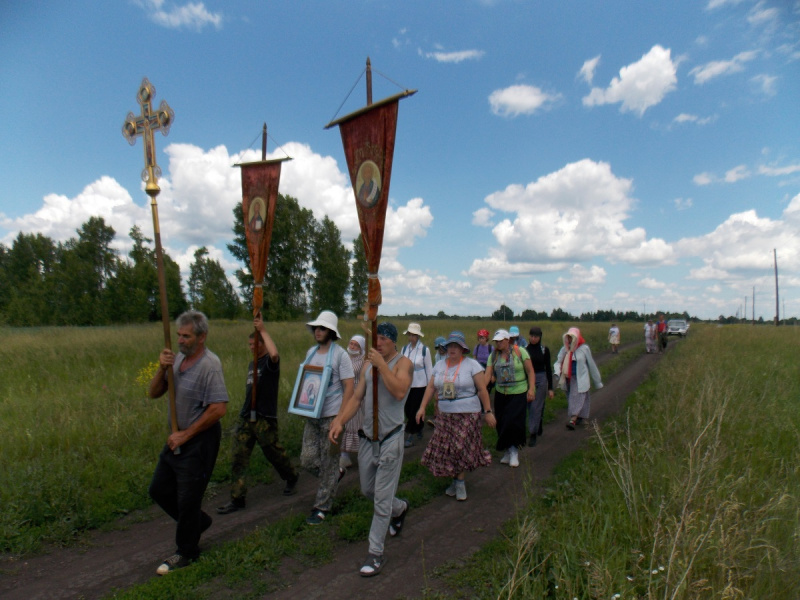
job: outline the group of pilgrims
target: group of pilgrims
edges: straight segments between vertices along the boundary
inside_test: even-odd
[[[567,429],[574,430],[580,421],[590,416],[590,379],[598,389],[602,387],[601,375],[578,328],[570,328],[562,337],[562,344],[554,361],[538,326],[530,327],[527,341],[515,326],[493,332],[480,328],[472,345],[458,329],[435,339],[432,352],[423,341],[424,334],[419,323],[410,323],[403,333],[407,342],[398,346],[398,328],[391,322],[378,323],[374,346],[369,348],[363,335],[352,335],[345,348],[339,344],[338,316],[327,310],[305,325],[315,339],[298,371],[298,379],[306,366],[330,370],[327,388],[318,391],[322,405],[317,417],[305,417],[300,466],[317,477],[317,489],[307,523],[311,527],[322,523],[330,516],[339,483],[356,464],[363,494],[374,502],[368,553],[358,572],[364,578],[378,575],[386,564],[385,538],[401,535],[410,506],[409,500],[396,496],[405,449],[425,443],[425,431],[430,431],[420,462],[435,476],[450,480],[444,494],[458,501],[467,501],[466,474],[490,465],[493,457],[483,438],[483,425],[497,429],[496,451],[503,454],[500,463],[517,469],[522,448],[535,446],[541,435],[546,398],[553,398],[555,386],[565,391],[568,401]],[[254,364],[249,365],[244,402],[233,430],[231,500],[216,509],[220,516],[246,509],[246,475],[250,456],[256,442],[285,483],[283,495],[295,495],[299,475],[278,439],[277,396],[280,367],[278,349],[258,314],[248,343],[257,354],[256,419],[251,404]],[[156,570],[161,575],[188,564],[199,555],[199,545],[192,546],[193,557],[182,551],[180,536],[176,535],[179,550]],[[212,520],[198,505],[194,522],[198,540]],[[174,515],[181,530],[181,517]]]

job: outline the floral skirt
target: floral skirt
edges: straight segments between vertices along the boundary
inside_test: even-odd
[[[482,415],[478,413],[446,413],[438,412],[434,432],[421,458],[421,464],[429,469],[435,477],[455,477],[461,473],[472,471],[482,466],[491,465],[491,454],[483,447],[482,428]]]

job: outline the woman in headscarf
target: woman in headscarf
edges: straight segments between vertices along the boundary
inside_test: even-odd
[[[563,345],[559,352],[554,367],[554,376],[558,377],[559,385],[567,394],[569,420],[566,427],[573,431],[578,422],[589,417],[590,405],[590,376],[597,390],[603,387],[600,373],[592,357],[591,350],[582,337],[579,328],[570,328],[563,336]]]
[[[452,481],[445,494],[461,501],[467,500],[465,473],[491,464],[491,455],[483,449],[482,429],[483,421],[492,428],[496,425],[484,379],[483,369],[477,361],[467,356],[469,350],[462,332],[453,330],[446,341],[447,357],[434,367],[416,416],[417,422],[422,424],[428,402],[435,397],[438,407],[435,430],[421,458],[421,464],[427,467],[435,477],[452,477]]]
[[[554,396],[553,385],[553,370],[550,349],[542,343],[542,329],[537,326],[532,326],[529,331],[529,342],[526,349],[530,357],[535,376],[535,398],[528,406],[528,429],[530,435],[528,445],[532,447],[536,445],[537,437],[543,433],[543,415],[547,396],[552,400]]]
[[[340,459],[340,476],[344,475],[344,470],[353,465],[349,453],[352,452],[358,453],[360,443],[358,432],[362,427],[363,419],[363,405],[350,420],[346,423],[341,443],[342,449]],[[349,355],[353,366],[354,374],[354,389],[358,384],[361,370],[365,357],[366,348],[365,347],[366,342],[364,337],[360,335],[353,335],[350,340],[347,349]]]

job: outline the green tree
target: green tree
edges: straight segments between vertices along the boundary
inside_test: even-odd
[[[500,308],[492,313],[492,319],[502,321],[509,321],[513,320],[514,315],[512,310],[503,303]]]
[[[556,308],[551,312],[550,319],[553,321],[575,321],[577,320],[574,316],[560,308]]]
[[[276,208],[264,287],[264,315],[266,320],[286,320],[298,318],[306,313],[307,306],[306,293],[310,280],[309,272],[312,243],[316,229],[316,223],[311,210],[300,207],[296,198],[279,194]],[[240,292],[249,307],[252,298],[253,282],[247,249],[241,203],[234,207],[234,241],[228,245],[229,252],[244,265],[235,274],[239,283]]]
[[[209,257],[207,248],[203,246],[196,250],[194,256],[194,261],[190,267],[190,273],[188,284],[190,301],[194,309],[201,311],[209,318],[235,318],[240,308],[240,301],[232,285],[228,280],[222,267],[218,261]]]
[[[353,243],[353,259],[350,283],[350,303],[352,314],[357,315],[362,313],[368,298],[368,268],[366,256],[364,248],[362,235],[360,233]]]
[[[53,322],[56,316],[52,299],[52,276],[57,263],[57,248],[53,240],[41,234],[25,234],[20,232],[3,260],[6,285],[4,285],[5,305],[5,319],[10,325],[25,326],[47,324]]]
[[[115,275],[120,260],[110,245],[115,235],[114,228],[105,224],[103,217],[91,217],[77,230],[78,238],[72,238],[63,244],[59,244],[58,254],[59,268],[54,274],[56,310],[56,322],[61,324],[80,325],[93,325],[109,323],[109,311],[106,302],[106,289],[108,281]]]
[[[349,269],[350,251],[342,244],[340,231],[333,221],[325,216],[313,241],[312,258],[312,265],[314,272],[311,294],[311,312],[315,314],[322,310],[330,310],[339,315],[344,315],[347,311],[346,295],[349,285]]]

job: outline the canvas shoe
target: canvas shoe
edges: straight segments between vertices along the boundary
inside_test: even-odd
[[[157,569],[156,573],[159,575],[165,575],[178,569],[183,568],[191,564],[193,560],[176,553],[164,560],[164,561]]]
[[[386,562],[385,556],[380,556],[369,554],[359,572],[362,577],[371,577],[379,574]]]
[[[500,464],[509,464],[510,460],[510,448],[508,451],[507,449],[503,457],[500,461]]]
[[[518,451],[516,447],[512,447],[511,449],[509,462],[509,466],[513,468],[519,467],[519,462]]]
[[[456,495],[456,479],[453,479],[450,485],[445,491],[446,496],[455,497]]]
[[[456,480],[455,484],[456,494],[456,499],[459,501],[465,501],[467,498],[466,486],[464,480]]]
[[[404,499],[400,499],[405,503],[405,507],[401,514],[395,517],[391,517],[390,521],[389,530],[389,535],[393,537],[401,533],[404,523],[406,517],[410,507],[410,505],[408,501]]]

